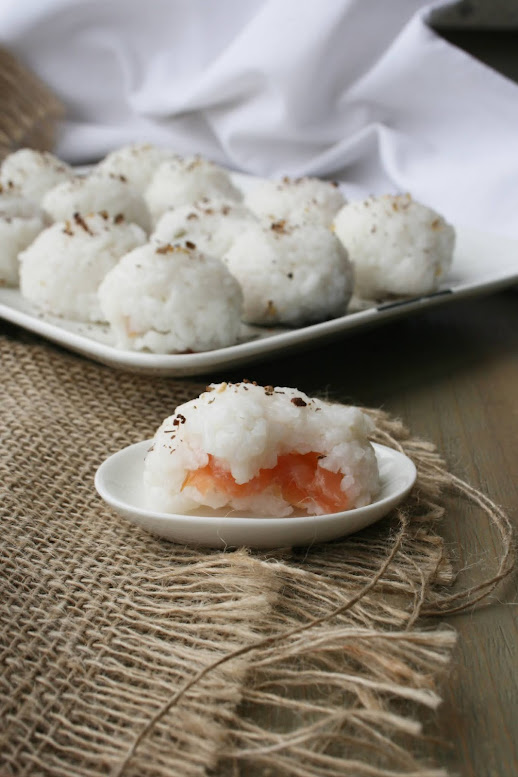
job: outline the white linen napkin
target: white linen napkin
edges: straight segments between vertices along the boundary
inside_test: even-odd
[[[150,141],[186,153],[198,152],[234,169],[261,176],[316,175],[341,179],[349,196],[405,190],[441,212],[453,222],[518,237],[518,86],[440,38],[426,23],[431,10],[443,4],[415,0],[218,0],[26,0],[4,0],[0,8],[0,43],[14,51],[52,87],[68,108],[56,153],[74,164],[97,159],[113,148],[129,142]]]

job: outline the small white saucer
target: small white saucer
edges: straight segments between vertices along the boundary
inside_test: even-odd
[[[146,508],[142,476],[145,457],[152,443],[152,439],[129,446],[109,457],[99,468],[95,477],[95,487],[102,498],[121,515],[133,523],[155,534],[178,543],[220,548],[246,546],[252,548],[271,548],[291,546],[304,546],[335,539],[357,531],[384,517],[409,493],[416,479],[416,467],[408,457],[390,448],[374,443],[379,468],[381,488],[375,500],[367,506],[337,513],[315,516],[295,515],[284,518],[263,517],[255,515],[247,516],[226,510],[215,511],[208,508],[187,514],[178,514],[154,512]]]

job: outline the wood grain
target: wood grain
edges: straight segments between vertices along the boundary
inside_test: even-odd
[[[447,459],[450,469],[506,508],[518,525],[518,290],[512,290],[489,298],[463,302],[404,320],[305,353],[256,366],[246,371],[246,377],[265,384],[298,386],[302,390],[370,406],[381,407],[402,418],[414,433],[434,442]],[[491,607],[447,619],[460,635],[452,671],[444,690],[445,700],[432,727],[442,742],[433,746],[434,760],[462,777],[516,777],[518,770],[518,601],[516,577],[492,599]],[[470,565],[463,578],[466,584],[486,574],[494,567],[495,538],[482,516],[471,505],[455,503],[456,522],[446,521],[440,528],[460,566]],[[243,370],[219,377],[234,380],[244,377]]]

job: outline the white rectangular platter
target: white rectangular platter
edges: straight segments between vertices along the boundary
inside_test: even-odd
[[[174,376],[200,375],[232,368],[294,350],[299,350],[404,316],[445,304],[452,304],[461,299],[490,293],[518,283],[518,241],[464,228],[457,227],[457,243],[452,270],[439,291],[432,295],[384,304],[320,323],[298,328],[279,328],[243,327],[242,341],[230,347],[198,353],[162,355],[124,351],[110,345],[110,336],[106,328],[38,315],[22,297],[17,289],[0,288],[0,317],[73,351],[114,368],[153,375]]]

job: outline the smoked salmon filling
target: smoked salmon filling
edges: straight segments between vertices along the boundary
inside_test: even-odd
[[[216,458],[209,454],[209,460],[206,466],[189,472],[182,485],[182,490],[189,486],[194,487],[204,496],[212,492],[222,493],[232,498],[246,498],[268,490],[277,491],[287,503],[295,507],[302,507],[309,503],[317,505],[322,513],[332,513],[349,509],[349,500],[346,492],[341,489],[342,474],[332,472],[320,466],[318,461],[324,457],[315,451],[304,454],[293,452],[278,456],[277,464],[272,468],[259,470],[258,474],[244,484],[238,484],[230,472]]]

